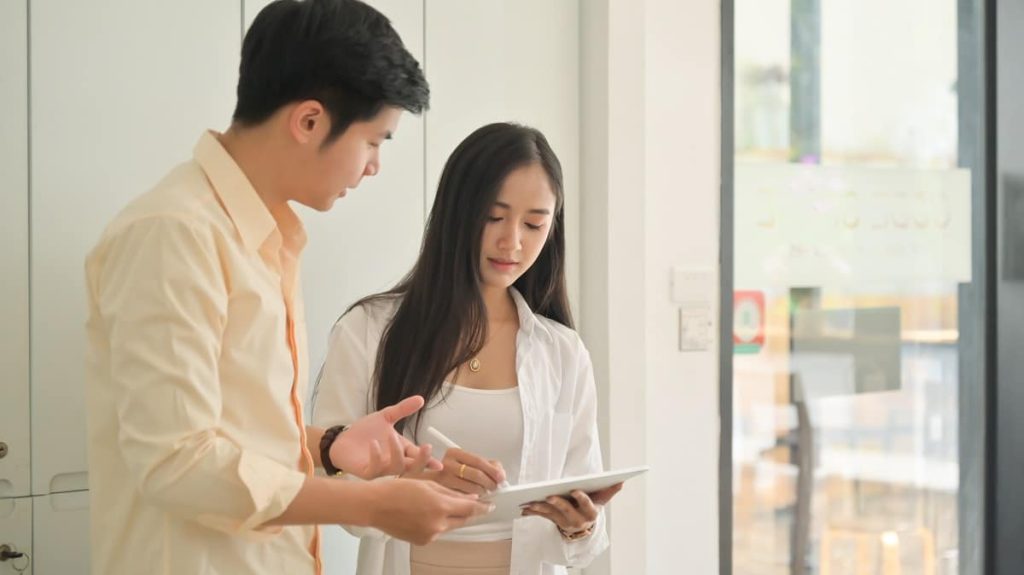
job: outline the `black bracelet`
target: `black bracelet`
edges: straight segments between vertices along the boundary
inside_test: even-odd
[[[347,427],[343,425],[339,425],[328,428],[324,431],[319,444],[322,466],[328,476],[334,476],[342,474],[342,470],[335,467],[330,458],[330,448],[336,439]]]

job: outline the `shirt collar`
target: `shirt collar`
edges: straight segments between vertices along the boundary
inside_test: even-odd
[[[551,334],[546,326],[539,320],[537,316],[531,309],[525,299],[516,288],[510,286],[509,291],[515,303],[519,319],[520,329],[523,333],[529,337],[533,336],[535,332],[550,339],[552,338]]]
[[[277,232],[281,234],[285,244],[297,252],[305,246],[306,236],[303,225],[292,209],[286,204],[272,214],[242,170],[219,141],[215,132],[208,130],[202,134],[194,149],[193,156],[207,177],[248,250],[255,252]]]

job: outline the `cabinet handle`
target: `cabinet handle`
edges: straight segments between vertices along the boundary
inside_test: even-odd
[[[5,544],[0,544],[0,563],[11,561],[11,566],[15,571],[20,573],[26,571],[31,561],[30,557],[27,553],[18,552],[13,545]],[[19,566],[18,560],[24,560]]]

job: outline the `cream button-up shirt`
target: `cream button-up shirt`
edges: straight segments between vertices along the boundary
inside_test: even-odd
[[[298,263],[306,238],[301,222],[288,206],[271,213],[213,132],[206,132],[196,145],[193,159],[175,168],[152,190],[133,201],[110,224],[85,262],[89,298],[87,400],[93,574],[319,574],[319,531],[312,526],[264,527],[265,523],[283,513],[313,470],[313,460],[307,449],[302,409],[308,362]]]

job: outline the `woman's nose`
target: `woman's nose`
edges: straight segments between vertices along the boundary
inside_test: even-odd
[[[512,224],[505,226],[499,239],[499,248],[505,250],[510,250],[517,251],[520,246],[521,236],[517,225]]]

